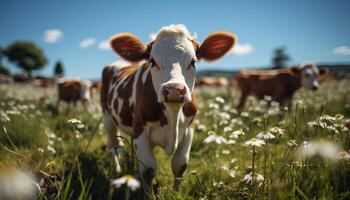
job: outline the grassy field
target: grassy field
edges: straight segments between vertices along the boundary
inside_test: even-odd
[[[217,89],[209,88],[196,89],[196,94],[199,104],[199,113],[194,121],[196,130],[192,146],[190,161],[180,192],[173,192],[172,187],[172,174],[170,166],[170,157],[166,156],[162,149],[156,147],[155,151],[159,166],[157,177],[154,183],[157,187],[158,199],[309,199],[350,199],[350,81],[324,83],[318,92],[304,90],[298,91],[294,98],[294,106],[290,109],[281,109],[275,102],[271,102],[271,107],[267,107],[269,98],[260,102],[251,97],[240,117],[235,109],[239,95],[234,89],[224,88]],[[101,120],[103,116],[97,99],[86,108],[80,105],[65,115],[65,105],[61,106],[62,113],[57,116],[53,115],[52,108],[56,99],[56,89],[46,89],[23,85],[0,85],[0,174],[18,173],[33,174],[36,183],[33,189],[37,191],[33,199],[139,199],[143,196],[141,190],[132,191],[125,186],[117,189],[110,182],[114,178],[112,160],[106,149],[106,137]],[[137,178],[137,166],[132,158],[130,149],[127,144],[122,155],[123,175],[131,175]],[[21,184],[8,189],[13,196],[19,191],[18,187],[25,185],[24,178]],[[78,119],[82,123],[75,123],[72,119]]]

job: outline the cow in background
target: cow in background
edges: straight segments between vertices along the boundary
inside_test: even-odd
[[[297,90],[303,86],[309,89],[313,90],[317,90],[319,86],[318,78],[327,74],[329,70],[324,68],[318,69],[314,63],[308,62],[303,64],[299,67],[285,68],[276,70],[262,71],[242,71],[236,74],[237,85],[241,92],[241,97],[237,108],[240,110],[244,105],[246,100],[249,95],[253,95],[259,99],[263,99],[265,95],[266,96],[271,96],[273,101],[279,102],[281,106],[282,105],[291,107],[292,99],[293,95]]]
[[[57,112],[59,111],[59,106],[61,101],[63,101],[67,102],[68,106],[67,108],[67,112],[69,112],[72,103],[76,106],[78,101],[81,101],[84,106],[86,106],[86,103],[90,101],[91,99],[91,87],[92,85],[90,81],[86,80],[77,80],[63,79],[59,81],[58,86],[58,98],[56,106]]]

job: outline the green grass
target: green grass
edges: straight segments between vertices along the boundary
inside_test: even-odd
[[[195,89],[200,111],[194,122],[196,130],[192,145],[190,162],[181,187],[181,192],[172,191],[173,178],[170,165],[171,157],[167,156],[160,147],[154,148],[159,166],[157,177],[154,182],[158,187],[158,199],[311,199],[350,199],[350,159],[338,159],[339,151],[345,151],[341,155],[348,155],[350,147],[350,81],[324,83],[318,92],[303,90],[296,92],[293,108],[286,110],[280,110],[278,105],[266,106],[266,102],[250,98],[240,117],[235,109],[239,95],[234,89],[225,88],[215,89],[211,88]],[[110,182],[114,177],[112,160],[106,148],[106,136],[101,121],[102,115],[98,100],[95,100],[86,110],[82,105],[75,108],[67,115],[62,112],[57,116],[50,112],[50,105],[54,105],[56,94],[55,89],[45,89],[28,86],[0,86],[0,113],[0,169],[16,168],[32,172],[41,186],[41,192],[37,193],[35,199],[125,199],[128,195],[130,199],[140,199],[143,195],[141,190],[134,192],[128,190],[125,186],[117,189],[111,186]],[[272,127],[278,127],[284,130],[284,134],[262,146],[254,148],[254,172],[264,176],[264,181],[248,183],[243,178],[252,171],[253,148],[244,144],[259,133],[268,130]],[[232,132],[240,129],[246,134],[234,139],[236,144],[203,143],[209,133],[229,139]],[[131,149],[127,146],[122,157],[123,175],[130,174],[137,178],[137,166],[132,166]],[[309,142],[308,152],[316,148],[315,152],[327,152],[301,158],[298,154],[304,142]],[[86,126],[78,128],[66,122],[73,118],[79,119]],[[332,148],[326,141],[331,141],[337,148],[332,153]],[[292,142],[297,146],[286,145]],[[61,110],[65,110],[64,103]]]

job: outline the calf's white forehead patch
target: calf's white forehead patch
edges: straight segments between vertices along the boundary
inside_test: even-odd
[[[181,65],[188,65],[191,61],[195,55],[194,47],[191,41],[192,39],[188,31],[184,25],[171,25],[167,27],[164,27],[160,30],[152,47],[151,53],[151,57],[154,58],[158,65],[163,68],[171,67],[172,64],[177,63]]]

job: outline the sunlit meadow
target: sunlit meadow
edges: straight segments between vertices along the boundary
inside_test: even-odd
[[[350,199],[350,81],[331,81],[323,84],[318,92],[303,90],[297,92],[291,108],[282,108],[268,97],[261,101],[250,97],[241,115],[235,108],[240,94],[233,88],[196,88],[196,95],[199,106],[199,112],[194,122],[196,131],[193,141],[190,162],[180,192],[173,192],[172,187],[172,174],[170,166],[170,159],[160,148],[156,148],[155,152],[158,159],[159,169],[154,185],[158,199]],[[130,146],[130,137],[123,137],[125,145],[121,150],[123,174],[119,177],[114,176],[112,159],[106,149],[106,137],[103,127],[101,110],[97,98],[86,109],[81,105],[65,114],[65,104],[61,108],[61,113],[56,116],[53,106],[56,100],[56,88],[47,89],[26,85],[0,85],[0,187],[1,199],[125,199],[140,199],[143,195],[138,179],[136,159]]]

